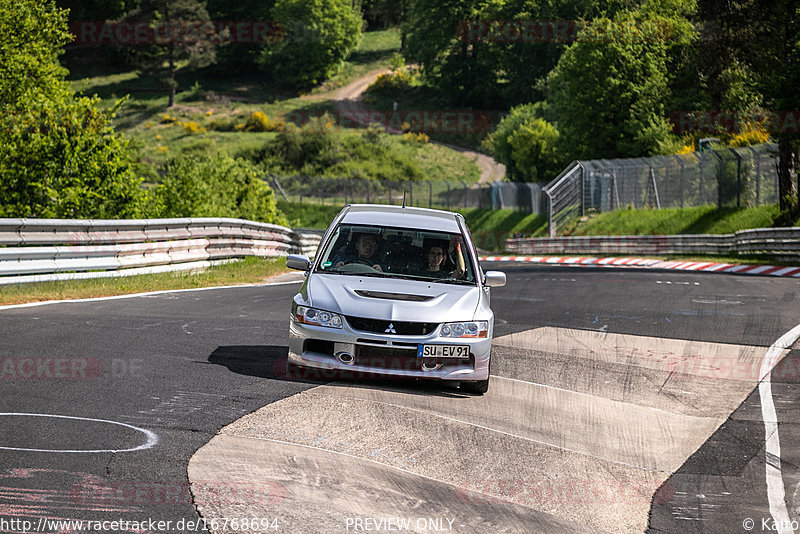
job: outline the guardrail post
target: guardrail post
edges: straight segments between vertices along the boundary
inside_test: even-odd
[[[651,166],[649,172],[651,185],[653,189],[654,193],[655,201],[657,209],[661,210],[660,200],[656,182],[654,170]]]
[[[705,203],[703,181],[704,183],[703,168],[703,161],[698,152],[691,153],[698,159],[699,181],[699,189],[700,205],[704,205]]]
[[[752,146],[748,148],[751,152],[755,161],[756,167],[756,206],[760,205],[760,157]]]
[[[684,206],[684,164],[682,159],[677,155],[672,156],[677,160],[680,166],[680,180],[679,184],[680,192],[680,207],[683,208]]]
[[[736,156],[737,160],[737,207],[741,207],[741,199],[742,185],[741,176],[742,168],[741,161],[741,156],[736,152],[734,148],[728,149]]]
[[[465,210],[468,206],[468,197],[467,199],[468,194],[467,185],[462,181],[463,190],[464,198],[464,206]]]
[[[432,188],[432,182],[429,181],[428,183],[429,191],[429,208],[432,208],[432,195],[433,197]]]
[[[722,196],[723,190],[722,186],[723,170],[723,159],[721,155],[715,150],[711,150],[711,152],[718,160],[719,165],[717,173],[718,205],[721,209],[723,201]]]
[[[580,182],[581,194],[581,216],[585,216],[585,206],[586,202],[585,195],[585,175],[586,173],[583,165],[579,160],[578,164],[581,174]]]

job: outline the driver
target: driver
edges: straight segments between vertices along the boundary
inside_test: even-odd
[[[341,256],[337,256],[333,261],[334,268],[338,268],[346,264],[355,263],[367,264],[377,271],[384,271],[384,267],[377,259],[378,241],[378,237],[373,234],[361,233],[357,235],[355,246],[357,254],[346,254]]]

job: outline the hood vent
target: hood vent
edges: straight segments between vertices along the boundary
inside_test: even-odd
[[[430,296],[385,292],[362,290],[355,290],[355,293],[361,296],[371,298],[418,302],[425,302],[433,299],[434,297]]]

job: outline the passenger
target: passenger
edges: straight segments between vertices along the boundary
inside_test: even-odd
[[[449,272],[445,271],[445,265],[447,258],[446,250],[447,246],[441,242],[437,241],[431,241],[424,246],[425,253],[426,267],[421,274],[434,278],[443,278],[448,276]]]
[[[351,253],[347,254],[337,255],[334,259],[332,263],[335,269],[347,264],[358,263],[368,265],[378,271],[384,271],[385,267],[377,260],[378,238],[375,234],[358,233],[356,239],[355,246],[356,250],[355,254]]]

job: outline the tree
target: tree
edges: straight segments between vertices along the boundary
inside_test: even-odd
[[[221,39],[221,45],[216,48],[217,61],[213,69],[215,73],[250,74],[258,67],[258,60],[263,44],[280,38],[280,31],[271,21],[271,11],[275,4],[275,0],[238,0],[234,2],[230,0],[207,0],[206,7],[211,19],[217,21],[252,21],[253,25],[266,26],[267,32],[256,35],[255,31],[242,34],[243,38],[237,39],[232,36],[228,39]]]
[[[140,25],[145,24],[151,28],[154,42],[147,44],[137,44],[126,49],[130,61],[143,74],[154,76],[160,80],[167,86],[169,94],[168,107],[174,106],[177,83],[175,79],[177,61],[187,61],[186,69],[192,69],[208,66],[216,61],[216,45],[219,38],[202,3],[197,0],[140,0],[139,6],[125,15],[122,21]]]
[[[582,159],[643,156],[657,153],[670,134],[670,127],[665,117],[664,104],[668,90],[666,69],[667,51],[667,40],[658,29],[666,27],[651,19],[637,19],[631,14],[622,14],[614,19],[598,19],[581,33],[578,40],[565,51],[548,79],[549,101],[556,110],[565,153],[570,155],[570,159]]]
[[[362,21],[361,14],[353,6],[351,0],[277,0],[272,12],[273,19],[285,29],[284,38],[263,48],[259,61],[262,69],[271,74],[280,82],[297,87],[310,87],[330,77],[340,69],[344,61],[360,41]]]
[[[409,60],[419,63],[427,80],[452,104],[485,109],[489,102],[496,109],[543,99],[542,83],[574,36],[577,25],[572,21],[595,18],[603,14],[612,16],[629,3],[625,0],[601,0],[532,2],[528,0],[411,0],[404,27],[408,33],[407,54]]]
[[[62,48],[70,39],[66,23],[67,12],[56,8],[52,1],[39,2],[32,0],[0,0],[0,89],[0,106],[6,119],[18,110],[23,109],[34,95],[42,93],[58,93],[61,89],[60,83],[66,72],[57,60]]]
[[[111,128],[108,114],[98,110],[98,98],[76,98],[63,78],[64,72],[57,59],[61,47],[68,39],[65,11],[57,9],[52,0],[0,0],[0,107],[2,113],[0,127],[0,217],[104,217],[137,216],[144,202],[140,181],[132,171],[132,160],[128,146]]]
[[[793,0],[779,0],[775,2],[766,2],[761,13],[762,19],[758,25],[760,32],[752,44],[752,52],[754,56],[754,69],[759,77],[759,86],[764,96],[765,106],[774,111],[778,119],[774,125],[772,134],[778,139],[779,166],[778,164],[779,200],[781,210],[785,212],[795,210],[794,216],[797,216],[799,189],[797,185],[797,173],[800,150],[800,125],[789,117],[795,117],[800,107],[800,95],[797,90],[800,85],[800,6]]]
[[[782,212],[797,204],[796,170],[798,157],[798,126],[784,121],[791,116],[785,113],[800,109],[800,97],[797,88],[800,83],[800,6],[792,0],[698,0],[697,17],[702,29],[697,45],[695,58],[698,74],[709,95],[709,108],[714,111],[738,111],[762,106],[773,111],[776,118],[770,133],[778,140],[779,150],[779,199]]]
[[[498,84],[500,76],[497,58],[493,53],[496,44],[472,39],[469,34],[464,33],[466,21],[493,19],[498,0],[485,1],[479,0],[411,0],[406,23],[403,27],[407,35],[406,54],[409,60],[420,64],[424,76],[450,104],[469,106],[484,109],[487,102],[503,102]]]

